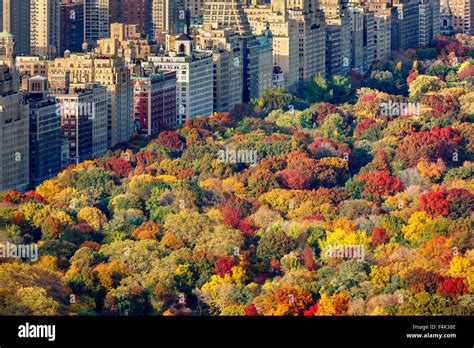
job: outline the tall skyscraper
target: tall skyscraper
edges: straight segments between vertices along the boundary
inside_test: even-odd
[[[285,7],[286,3],[278,3],[274,1],[272,4],[260,5],[253,5],[244,9],[252,28],[254,34],[258,35],[265,31],[268,26],[272,34],[272,50],[274,71],[277,72],[274,76],[273,86],[278,86],[283,87],[289,90],[296,90],[299,85],[299,52],[298,29],[297,23],[294,19],[290,19]]]
[[[30,15],[30,31],[30,43],[31,53],[37,55],[45,57],[49,59],[56,57],[59,51],[59,0],[31,0]]]
[[[359,6],[355,6],[353,7],[349,7],[349,14],[351,21],[351,30],[350,34],[351,42],[351,46],[350,53],[351,51],[350,62],[351,68],[359,72],[364,72],[364,53],[363,42],[364,30],[363,21],[364,23],[363,14],[363,7]]]
[[[214,65],[214,87],[213,108],[215,112],[228,112],[237,104],[242,103],[243,91],[243,82],[242,78],[243,70],[243,55],[242,42],[233,29],[212,29],[208,23],[200,30],[196,40],[197,44],[200,50],[205,50],[212,53]]]
[[[474,36],[474,0],[449,0],[449,7],[452,13],[452,25],[457,31],[469,34]]]
[[[110,12],[110,23],[132,24],[137,25],[137,32],[151,36],[153,31],[152,24],[152,0],[109,0]]]
[[[308,0],[299,1],[295,0],[287,0],[287,7],[290,19],[294,19],[297,23],[298,29],[299,61],[299,81],[301,86],[313,76],[317,74],[325,75],[325,45],[326,39],[324,13],[318,9],[315,2]]]
[[[2,10],[2,17],[3,23],[2,29],[12,34],[15,40],[15,54],[30,54],[30,0],[2,0],[4,6],[0,6]]]
[[[29,183],[29,118],[28,105],[25,101],[24,94],[18,91],[18,78],[13,65],[13,36],[5,31],[0,34],[1,38],[0,71],[0,178],[0,193],[10,189],[25,190]]]
[[[439,35],[441,26],[440,19],[440,4],[439,0],[420,0],[419,5],[419,46],[426,46],[429,44]]]
[[[101,156],[106,152],[107,146],[107,91],[105,87],[94,84],[88,84],[83,88],[68,87],[64,89],[59,88],[55,90],[54,95],[60,106],[61,123],[62,137],[68,142],[68,154],[69,162],[75,164],[91,158]]]
[[[151,9],[152,7],[152,21],[154,34],[156,35],[160,33],[176,34],[180,34],[185,32],[187,16],[187,9],[185,6],[185,0],[152,0]]]
[[[326,67],[335,72],[326,72],[328,76],[333,75],[338,71],[338,73],[343,74],[347,73],[351,68],[351,23],[346,0],[319,0],[319,8],[324,12],[326,26],[332,27],[326,32],[326,40],[330,47],[326,47],[326,59],[330,59],[330,62],[326,61]],[[341,36],[339,44],[337,37],[339,34]],[[336,47],[340,45],[340,49]],[[336,68],[340,65],[340,69]]]
[[[36,76],[28,79],[28,87],[27,100],[29,107],[29,137],[30,135],[29,144],[30,182],[33,185],[38,185],[43,181],[57,174],[61,168],[61,118],[56,106],[56,101],[48,96],[48,80],[44,77]]]
[[[332,76],[342,74],[342,66],[343,62],[342,51],[342,31],[340,25],[330,25],[326,25],[326,77],[329,78]]]
[[[294,90],[301,86],[315,74],[325,74],[325,43],[326,39],[324,17],[323,12],[319,10],[316,1],[273,0],[271,4],[259,5],[253,5],[244,9],[251,23],[254,33],[259,35],[266,28],[267,22],[273,35],[273,63],[283,71],[286,82],[286,88]]]
[[[84,0],[84,40],[90,48],[96,45],[97,40],[109,37],[110,32],[109,13],[109,0]]]
[[[258,45],[252,31],[249,21],[242,5],[242,2],[238,0],[210,0],[205,2],[203,23],[209,25],[214,29],[234,29],[242,41],[243,57],[243,101],[248,102],[253,98],[257,98],[259,93],[258,86]]]
[[[392,27],[392,31],[398,32],[398,41],[396,42],[392,41],[392,49],[395,50],[403,51],[409,48],[417,47],[419,43],[419,11],[418,0],[393,0],[393,5],[397,10],[398,19],[396,27]],[[393,43],[395,43],[395,48],[393,44]]]
[[[74,52],[81,52],[84,39],[84,3],[73,2],[70,0],[63,0],[60,5],[60,40],[59,55],[63,55],[66,50]]]

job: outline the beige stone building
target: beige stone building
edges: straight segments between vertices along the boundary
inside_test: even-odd
[[[299,66],[298,27],[296,21],[289,18],[288,14],[284,13],[278,13],[276,9],[270,5],[258,5],[244,8],[248,17],[254,33],[262,33],[266,28],[268,24],[273,36],[272,43],[273,65],[280,68],[283,74],[284,80],[284,88],[291,89],[297,88],[299,77]]]
[[[128,141],[131,136],[133,124],[132,109],[132,89],[130,73],[122,57],[101,55],[97,53],[87,53],[81,54],[67,53],[64,58],[59,58],[49,62],[48,69],[49,80],[52,85],[58,82],[54,80],[58,78],[62,79],[68,72],[71,87],[80,88],[84,88],[91,83],[95,83],[107,87],[108,101],[108,148],[122,142]]]
[[[95,51],[101,54],[110,55],[117,55],[124,58],[126,63],[131,63],[137,59],[147,60],[150,55],[151,49],[146,38],[142,38],[137,25],[130,25],[118,23],[112,23],[110,29],[110,37],[98,40]]]
[[[196,42],[198,50],[203,51],[207,51],[212,54],[214,67],[214,87],[213,108],[215,112],[225,112],[229,111],[237,104],[242,103],[243,89],[242,79],[243,71],[243,55],[242,42],[235,31],[231,29],[215,30],[207,23],[203,28],[199,30],[199,34],[196,38]]]
[[[58,56],[60,38],[59,27],[59,0],[31,0],[30,5],[30,49],[32,54],[41,56],[50,59]]]
[[[245,10],[251,24],[254,34],[260,34],[267,28],[267,23],[273,35],[272,45],[273,51],[273,65],[281,68],[284,74],[286,82],[286,88],[293,89],[299,87],[316,74],[325,74],[325,25],[323,12],[318,9],[315,1],[274,0],[269,4],[248,6]]]

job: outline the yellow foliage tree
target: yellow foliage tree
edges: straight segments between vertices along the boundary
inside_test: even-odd
[[[469,273],[470,273],[474,272],[474,269],[470,260],[467,258],[457,255],[458,256],[454,256],[450,263],[448,274],[449,276],[454,277],[461,277],[465,278],[468,277]]]
[[[78,212],[77,217],[79,223],[85,223],[91,226],[94,230],[98,231],[102,230],[107,220],[106,216],[98,209],[94,207],[85,207]]]
[[[65,188],[55,179],[50,179],[52,180],[47,180],[45,181],[36,188],[36,193],[40,195],[45,198],[48,202],[50,202],[54,201],[54,197]]]
[[[374,265],[376,266],[371,266],[371,270],[370,275],[372,282],[379,285],[385,289],[386,285],[390,282],[390,271],[389,267],[380,266]]]
[[[424,227],[427,223],[431,221],[431,219],[426,213],[422,212],[414,212],[408,220],[408,225],[402,226],[402,230],[405,239],[411,241],[415,241],[419,239],[423,233]]]
[[[347,314],[350,298],[346,293],[342,292],[334,294],[330,297],[326,294],[322,294],[321,298],[318,302],[318,309],[317,316],[339,316]]]

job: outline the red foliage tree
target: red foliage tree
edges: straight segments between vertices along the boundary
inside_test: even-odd
[[[38,203],[46,204],[48,203],[46,199],[39,194],[32,190],[25,192],[25,200],[28,201],[35,201]]]
[[[321,124],[323,122],[327,115],[331,114],[338,113],[340,112],[338,108],[333,104],[325,102],[324,102],[317,104],[315,112],[314,111],[313,121],[317,123],[317,124]]]
[[[315,316],[317,314],[318,310],[318,303],[317,301],[314,305],[309,307],[308,310],[304,310],[303,313],[304,316]]]
[[[303,175],[300,171],[291,168],[287,168],[283,170],[276,173],[277,178],[280,183],[286,188],[297,190],[309,189],[311,185],[311,178]]]
[[[379,195],[392,195],[403,190],[403,185],[400,178],[391,176],[390,174],[385,171],[381,170],[377,170],[375,171],[361,174],[358,179],[364,183],[364,193],[367,193]]]
[[[244,235],[250,236],[254,236],[257,229],[257,228],[253,219],[249,218],[247,218],[245,219],[240,221],[238,228]]]
[[[453,42],[446,45],[445,45],[441,51],[441,54],[444,55],[449,56],[452,52],[457,57],[464,57],[468,55],[469,51],[469,49],[463,45],[457,42]]]
[[[404,278],[406,285],[413,291],[418,292],[422,292],[424,291],[434,295],[438,290],[439,287],[445,279],[442,275],[432,271],[427,271],[422,268],[417,268],[408,272]]]
[[[455,116],[459,111],[460,106],[457,98],[450,96],[444,96],[438,94],[434,95],[426,95],[422,97],[422,103],[432,108],[434,112],[434,117],[449,116]]]
[[[455,298],[460,295],[467,294],[469,293],[467,286],[464,281],[464,278],[456,277],[458,278],[448,278],[443,281],[439,288],[439,293],[445,296],[449,296],[450,297]]]
[[[376,123],[376,121],[372,119],[366,119],[358,123],[354,131],[354,134],[357,138],[361,136],[361,134],[368,130],[370,127],[371,126]]]
[[[315,263],[313,255],[312,250],[309,246],[305,246],[303,253],[303,260],[304,264],[309,270],[313,271],[315,268]]]
[[[448,216],[449,212],[449,202],[447,199],[447,192],[443,190],[439,191],[436,191],[424,193],[419,199],[419,205],[420,209],[432,217],[441,216]]]
[[[232,267],[236,266],[235,265],[235,262],[233,257],[222,257],[220,258],[214,262],[214,268],[213,273],[223,277],[227,274],[232,275]]]
[[[385,229],[377,227],[375,227],[372,232],[371,235],[372,240],[372,244],[376,246],[382,244],[386,243],[388,240],[389,239]]]
[[[255,305],[252,303],[248,305],[247,305],[244,310],[244,315],[247,316],[258,316],[259,314],[257,310]]]
[[[124,158],[118,158],[114,157],[112,158],[111,158],[106,162],[105,167],[107,171],[115,173],[115,175],[121,178],[127,178],[130,173],[133,169],[131,164],[130,161]]]
[[[162,131],[158,136],[153,142],[164,147],[168,150],[173,151],[177,151],[175,152],[182,151],[184,148],[184,139],[180,136],[178,135],[176,131]]]
[[[242,219],[242,215],[240,211],[237,209],[232,207],[226,206],[222,211],[225,224],[233,228],[238,228],[240,223]]]
[[[456,130],[449,126],[442,128],[438,126],[434,126],[430,131],[412,133],[405,138],[402,144],[398,147],[396,156],[404,162],[408,166],[412,167],[416,165],[420,159],[424,157],[433,162],[440,158],[442,158],[446,163],[452,161],[453,154],[458,148],[461,141],[461,138]]]
[[[25,201],[25,195],[19,192],[12,190],[8,190],[10,191],[7,191],[1,195],[2,199],[2,203],[17,204],[19,204]]]
[[[451,218],[470,217],[473,210],[474,204],[474,195],[469,191],[465,189],[451,189],[447,191],[447,199],[449,203],[449,215]]]
[[[419,205],[420,209],[432,217],[442,216],[446,217],[448,216],[452,218],[467,217],[471,214],[474,204],[474,195],[465,189],[453,189],[449,190],[442,190],[424,193],[419,199]]]

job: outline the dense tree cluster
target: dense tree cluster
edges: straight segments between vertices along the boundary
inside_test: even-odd
[[[10,191],[0,195],[0,239],[11,243],[39,245],[38,261],[0,258],[0,313],[11,315],[272,315],[419,315],[464,314],[473,308],[474,274],[473,216],[474,196],[473,175],[474,129],[471,122],[474,114],[474,67],[472,38],[459,35],[455,38],[440,37],[432,47],[398,53],[376,63],[365,77],[352,73],[327,80],[316,75],[300,93],[292,94],[280,89],[268,90],[260,99],[238,106],[230,113],[220,113],[191,120],[177,130],[164,130],[152,139],[137,138],[112,150],[103,157],[65,168],[58,176],[25,193]]]

